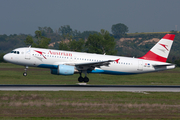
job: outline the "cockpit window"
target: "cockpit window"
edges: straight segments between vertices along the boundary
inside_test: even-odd
[[[19,51],[11,51],[11,53],[18,54],[19,54]]]

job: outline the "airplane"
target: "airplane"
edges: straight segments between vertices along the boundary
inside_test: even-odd
[[[130,57],[115,56],[111,55],[86,53],[59,50],[47,49],[28,47],[24,47],[15,49],[10,53],[5,54],[3,57],[4,60],[10,63],[21,65],[25,66],[25,71],[22,76],[27,76],[27,72],[28,66],[35,67],[45,68],[49,68],[51,72],[51,74],[58,75],[73,75],[74,73],[78,73],[81,75],[78,79],[79,82],[85,82],[85,83],[89,82],[89,78],[87,77],[87,73],[97,73],[117,75],[125,75],[145,73],[158,71],[171,69],[175,68],[175,64],[170,63],[166,63],[170,50],[174,40],[175,36],[174,34],[167,34],[157,43],[143,56],[138,58]],[[85,77],[82,77],[82,73],[85,74]]]

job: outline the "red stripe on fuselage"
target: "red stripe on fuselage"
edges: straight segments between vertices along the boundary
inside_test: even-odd
[[[167,58],[162,57],[150,51],[148,53],[142,57],[138,58],[140,59],[151,60],[155,61],[166,62]]]

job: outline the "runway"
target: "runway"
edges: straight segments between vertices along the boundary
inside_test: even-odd
[[[180,86],[165,86],[147,85],[0,85],[0,91],[118,91],[135,92],[180,92]]]

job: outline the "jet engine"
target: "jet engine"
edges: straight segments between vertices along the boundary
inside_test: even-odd
[[[73,75],[75,70],[74,66],[66,65],[58,65],[58,68],[56,69],[51,69],[51,74],[60,75]]]

